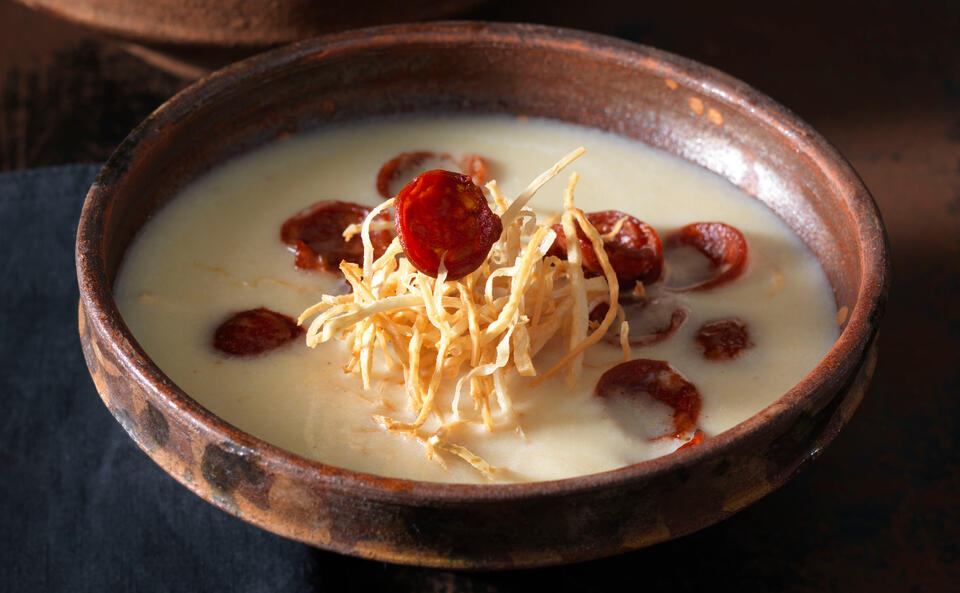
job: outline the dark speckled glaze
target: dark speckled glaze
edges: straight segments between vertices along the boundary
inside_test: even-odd
[[[874,202],[851,167],[825,140],[790,112],[744,84],[708,67],[653,49],[587,33],[535,26],[475,23],[436,23],[360,30],[300,43],[231,66],[193,85],[166,103],[129,135],[103,169],[87,196],[78,232],[76,257],[80,289],[80,334],[90,371],[104,402],[127,431],[158,464],[198,495],[253,524],[324,549],[393,562],[456,568],[500,569],[561,564],[624,552],[683,535],[728,517],[783,484],[830,442],[856,409],[876,365],[876,337],[889,283],[886,239]],[[580,123],[642,140],[720,174],[766,203],[791,226],[819,258],[836,294],[842,335],[821,363],[800,383],[758,415],[696,447],[621,469],[567,480],[509,485],[446,485],[385,478],[339,469],[293,455],[228,425],[195,402],[156,367],[126,328],[112,297],[113,282],[126,247],[151,214],[190,181],[237,154],[302,131],[376,115],[441,111],[524,114]]]

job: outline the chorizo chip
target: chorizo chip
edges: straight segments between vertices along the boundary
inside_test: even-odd
[[[636,347],[645,347],[660,343],[672,336],[683,324],[689,315],[687,309],[668,298],[660,297],[651,299],[645,297],[640,299],[621,299],[620,303],[623,308],[629,328],[628,340],[630,345]],[[600,303],[589,313],[589,319],[597,323],[604,318],[609,308],[608,303]],[[620,344],[619,327],[615,322],[605,338],[610,343],[616,345]]]
[[[679,258],[674,258],[670,255],[679,248],[689,247],[694,249],[709,260],[710,266],[705,277],[698,278],[682,287],[683,290],[708,290],[729,282],[739,276],[745,268],[748,257],[748,249],[743,234],[735,227],[719,222],[702,222],[686,225],[670,235],[664,245],[668,265],[684,265],[677,262]]]
[[[443,170],[434,170],[419,175],[402,189],[395,199],[395,226],[401,245],[408,260],[421,272],[433,277],[437,276],[442,262],[447,272],[447,279],[454,280],[471,273],[484,262],[492,246],[500,236],[503,227],[500,219],[489,207],[481,190],[467,175]]]
[[[666,361],[646,359],[635,359],[618,364],[604,373],[597,382],[595,394],[601,398],[618,397],[634,397],[646,394],[670,407],[673,411],[672,421],[673,427],[672,431],[664,435],[681,438],[696,426],[702,405],[702,399],[697,388],[684,377]]]
[[[728,360],[736,357],[745,349],[753,345],[750,339],[746,324],[737,317],[705,323],[698,331],[695,339],[706,359],[715,361]]]
[[[338,270],[341,261],[361,264],[363,255],[363,245],[359,236],[354,236],[348,241],[344,241],[343,232],[349,225],[362,223],[372,209],[356,203],[333,200],[325,200],[317,202],[294,215],[282,224],[280,233],[281,241],[290,246],[296,255],[295,266],[302,269],[321,269],[334,272]],[[373,244],[375,258],[383,254],[392,240],[392,232],[388,230],[379,230],[370,232],[370,239]],[[389,217],[385,212],[377,216],[378,220],[389,221]]]
[[[394,182],[406,182],[422,171],[422,166],[430,161],[443,161],[457,168],[460,172],[470,176],[478,186],[482,186],[487,180],[488,164],[484,158],[475,154],[466,154],[457,159],[446,153],[438,153],[431,151],[413,151],[401,153],[384,163],[379,170],[376,179],[376,187],[379,194],[385,198],[390,198],[397,193],[393,189]]]
[[[587,213],[586,217],[601,236],[614,234],[604,239],[604,248],[621,286],[631,286],[637,282],[650,283],[656,282],[660,278],[663,261],[661,240],[652,227],[630,215],[614,210]],[[579,227],[577,233],[586,277],[603,275],[602,269],[596,254],[590,241]],[[558,237],[547,254],[565,259],[567,252],[566,237],[560,224],[552,226]]]
[[[232,315],[216,328],[213,338],[213,347],[223,353],[236,356],[254,356],[275,349],[300,336],[303,332],[303,328],[299,327],[293,318],[266,308],[260,308],[243,311]]]

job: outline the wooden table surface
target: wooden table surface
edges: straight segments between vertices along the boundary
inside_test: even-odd
[[[633,570],[647,574],[677,560],[673,555],[697,550],[689,569],[712,572],[734,583],[781,591],[955,591],[958,581],[960,478],[956,439],[960,431],[960,48],[960,2],[868,3],[839,0],[832,2],[740,3],[598,3],[588,11],[576,2],[490,3],[465,17],[493,20],[528,21],[587,29],[645,43],[710,64],[745,81],[797,112],[839,148],[865,181],[881,208],[892,245],[894,285],[881,336],[881,359],[872,388],[851,423],[824,455],[787,486],[722,524],[674,542],[617,558],[556,569],[476,575],[388,566],[317,552],[316,560],[328,584],[444,590],[485,591],[528,590],[540,585],[558,590],[605,589],[606,575]],[[0,171],[105,159],[128,131],[158,105],[190,81],[160,71],[127,53],[119,44],[4,0],[0,0]],[[756,558],[730,558],[723,553],[725,537],[757,537]],[[766,524],[776,535],[744,531]],[[676,583],[700,582],[687,574]]]

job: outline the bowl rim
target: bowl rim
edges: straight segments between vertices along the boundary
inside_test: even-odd
[[[439,506],[469,503],[492,503],[523,498],[568,496],[644,480],[698,464],[707,457],[720,456],[751,435],[792,420],[820,393],[835,390],[851,371],[876,333],[889,285],[888,244],[877,206],[853,168],[826,139],[786,108],[741,81],[711,67],[662,50],[590,32],[532,24],[465,21],[442,21],[363,28],[302,41],[239,61],[197,81],[164,102],[123,140],[99,173],[86,198],[77,231],[76,260],[81,302],[89,321],[102,333],[123,370],[152,394],[155,404],[201,432],[212,431],[219,441],[257,452],[261,463],[285,473],[295,473],[330,488],[353,491],[376,500]],[[698,445],[618,469],[556,480],[500,484],[441,483],[387,477],[345,469],[306,458],[240,430],[200,405],[160,370],[128,329],[114,300],[102,257],[103,227],[114,184],[120,181],[137,154],[136,148],[178,118],[177,110],[216,98],[223,91],[308,57],[342,55],[355,50],[394,46],[398,44],[533,45],[553,51],[586,54],[649,71],[729,107],[746,112],[791,141],[827,179],[846,204],[856,229],[862,278],[842,331],[827,354],[801,381],[755,415]]]

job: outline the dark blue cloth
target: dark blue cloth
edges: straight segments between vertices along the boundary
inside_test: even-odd
[[[311,590],[311,549],[248,525],[212,507],[167,476],[140,451],[103,406],[86,371],[77,335],[77,284],[73,257],[76,226],[84,196],[99,167],[78,165],[0,174],[0,278],[3,282],[0,309],[0,549],[0,591],[276,591]]]

